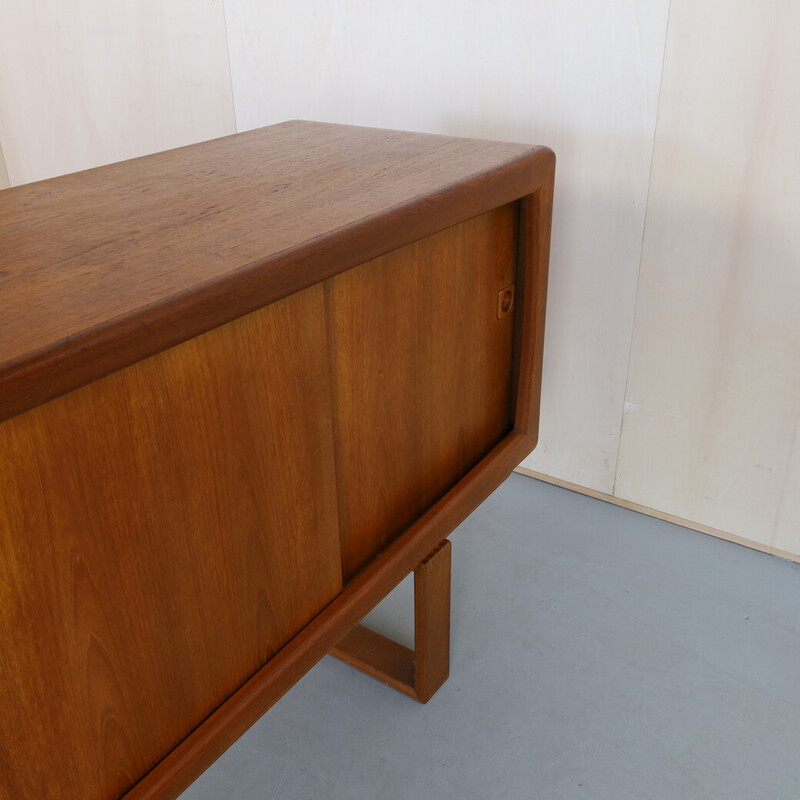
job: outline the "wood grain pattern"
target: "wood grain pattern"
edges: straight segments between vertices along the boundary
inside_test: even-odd
[[[550,151],[545,148],[301,122],[292,122],[17,188],[0,195],[0,420],[256,309],[350,267],[534,191],[542,182]]]
[[[451,587],[451,543],[446,539],[422,561],[414,573],[415,631],[415,696],[421,703],[426,703],[448,678],[450,659],[450,609]]]
[[[400,692],[416,699],[415,684],[415,651],[359,623],[352,629],[329,651],[331,655]]]
[[[0,709],[0,796],[19,799],[110,800],[124,793],[222,703],[340,591],[341,581],[322,287],[318,286],[0,424]]]
[[[283,144],[267,157],[263,131],[207,145],[209,173],[185,199],[176,186],[194,185],[180,170],[198,159],[174,154],[42,184],[0,224],[14,248],[0,304],[12,313],[0,328],[0,355],[24,347],[0,369],[4,422],[0,423],[0,710],[0,778],[14,798],[168,800],[184,788],[436,546],[510,471],[533,446],[541,351],[553,159],[549,150],[297,123],[279,127],[266,138]],[[156,163],[170,173],[150,209],[129,204],[132,175],[150,192]],[[69,241],[67,220],[74,211],[97,214],[96,228]],[[497,290],[516,280],[519,291],[514,312],[498,320]],[[426,654],[434,670],[422,683],[434,688],[446,673],[441,646]],[[25,332],[25,308],[50,341],[25,352],[41,331]],[[230,167],[236,155],[253,157],[253,179],[243,166]],[[201,209],[213,185],[225,206]],[[303,152],[300,174],[291,170],[291,144]],[[146,305],[120,310],[138,289]],[[121,370],[155,346],[160,352]],[[441,591],[427,597],[441,610]]]
[[[350,630],[440,542],[509,475],[512,468],[530,451],[531,439],[520,432],[511,432],[466,476],[348,584],[337,598],[294,638],[262,669],[134,787],[122,800],[174,800],[187,785],[207,768],[337,642]]]
[[[496,307],[498,289],[515,280],[516,206],[506,205],[332,278],[325,287],[334,393],[334,416],[343,574],[346,582],[485,455],[511,428],[511,388],[514,312],[498,321]]]
[[[186,786],[211,764],[337,642],[341,639],[498,485],[533,447],[538,400],[520,378],[516,387],[522,400],[514,405],[531,412],[517,415],[515,422],[521,427],[509,433],[471,470],[349,581],[337,598],[277,653],[275,657],[125,795],[124,800],[174,800]],[[548,150],[536,172],[545,202],[525,202],[519,242],[525,254],[519,261],[528,290],[518,297],[515,314],[538,314],[544,311],[544,299],[534,297],[532,285],[546,286],[547,265],[539,262],[539,258],[548,256],[550,212],[554,159]],[[514,358],[524,362],[514,365],[514,375],[531,377],[534,387],[539,387],[542,340],[540,336],[534,343],[514,348]],[[542,330],[544,324],[534,321],[517,329]],[[493,318],[495,297],[489,302]],[[534,245],[527,241],[526,237],[533,237]]]

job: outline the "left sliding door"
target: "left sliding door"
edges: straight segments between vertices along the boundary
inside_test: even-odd
[[[0,428],[0,794],[20,800],[110,800],[123,794],[245,681],[342,589],[328,363],[322,287],[318,285],[1,423]]]

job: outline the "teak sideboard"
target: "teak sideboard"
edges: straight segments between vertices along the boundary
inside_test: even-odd
[[[150,800],[174,798],[326,653],[333,653],[424,702],[448,676],[449,533],[503,480],[536,443],[555,156],[548,148],[295,121],[0,192],[0,798],[11,800]],[[363,616],[412,570],[415,575],[415,647],[412,651],[358,625]]]

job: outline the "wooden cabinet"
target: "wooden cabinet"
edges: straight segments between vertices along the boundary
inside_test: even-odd
[[[553,173],[553,154],[544,148],[299,122],[294,122],[0,192],[0,780],[0,797],[106,800],[174,797],[329,650],[425,701],[447,675],[448,534],[535,445]],[[417,569],[417,654],[411,653],[356,624],[398,581]]]

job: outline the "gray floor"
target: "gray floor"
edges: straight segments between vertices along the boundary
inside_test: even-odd
[[[182,800],[395,800],[533,799],[641,800],[798,800],[800,793],[800,566],[517,475],[513,476],[453,534],[452,676],[426,707],[327,657],[182,796]],[[406,582],[375,611],[375,628],[409,641],[410,583]]]

